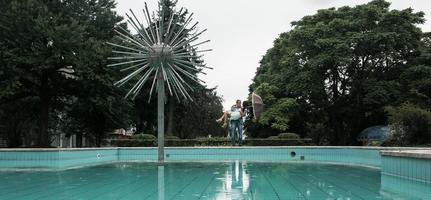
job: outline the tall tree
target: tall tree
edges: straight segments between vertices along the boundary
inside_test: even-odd
[[[289,119],[290,131],[297,132],[303,135],[314,132],[324,132],[323,136],[315,137],[335,145],[348,144],[353,144],[358,133],[366,127],[386,123],[385,106],[400,104],[400,98],[403,94],[399,75],[406,71],[420,53],[422,32],[416,25],[424,22],[424,12],[415,12],[410,8],[402,10],[389,10],[390,3],[383,0],[374,0],[367,4],[351,7],[332,8],[320,10],[314,15],[304,17],[300,20],[292,23],[294,28],[289,32],[281,34],[274,44],[264,57],[254,79],[254,83],[250,87],[250,91],[254,91],[263,84],[268,84],[276,89],[271,93],[275,99],[294,98],[299,107],[291,112],[295,115],[286,115]],[[268,112],[274,107],[280,107],[280,103],[269,103]],[[312,130],[324,126],[324,131]]]
[[[193,81],[189,81],[190,77],[186,76],[182,78],[193,88],[192,94],[193,98],[193,102],[182,101],[178,101],[175,96],[170,96],[167,100],[167,115],[165,115],[166,129],[166,134],[170,136],[178,136],[182,138],[190,138],[198,136],[217,135],[221,135],[221,128],[218,127],[214,119],[218,118],[222,111],[221,100],[214,91],[216,89],[209,89]],[[156,124],[154,112],[155,99],[153,98],[147,105],[148,96],[146,91],[142,91],[135,100],[135,107],[138,114],[137,122],[138,128],[138,132],[153,133]],[[153,17],[153,23],[158,23],[159,18],[164,20],[163,24],[169,24],[171,19],[170,12],[174,13],[172,20],[173,23],[171,28],[173,32],[180,31],[181,34],[180,39],[185,34],[189,34],[191,30],[181,31],[183,23],[185,22],[188,11],[185,9],[180,9],[184,12],[174,11],[177,1],[163,0],[159,4],[159,11],[157,15],[162,17]],[[202,64],[203,60],[198,56],[196,52],[192,52],[194,58],[186,58],[186,56],[180,59],[186,62],[191,62]],[[192,67],[196,69],[187,68],[183,69],[190,74],[197,74],[197,66]],[[180,47],[184,49],[193,49],[190,44]],[[208,105],[213,105],[215,108],[209,108]],[[196,29],[196,26],[191,27]],[[201,129],[196,127],[203,127]],[[200,110],[206,110],[203,112]],[[205,131],[201,130],[208,129]]]
[[[50,145],[48,129],[49,112],[53,105],[60,101],[62,97],[66,97],[70,84],[74,80],[67,78],[67,68],[74,65],[76,61],[76,57],[73,53],[78,51],[83,35],[83,26],[72,18],[64,17],[63,8],[61,1],[50,1],[28,0],[26,1],[9,1],[6,5],[6,12],[1,16],[9,21],[5,26],[9,33],[6,37],[2,39],[7,51],[5,58],[8,68],[4,70],[13,75],[5,81],[8,82],[13,82],[9,85],[15,86],[11,92],[1,95],[2,103],[16,101],[24,98],[35,97],[38,104],[38,129],[37,146],[45,147]]]
[[[194,100],[193,102],[187,102],[177,103],[175,109],[175,113],[173,121],[175,122],[175,128],[172,134],[181,138],[185,138],[208,137],[209,135],[214,136],[222,137],[227,136],[225,132],[215,120],[222,114],[223,107],[220,98],[215,91],[215,88],[206,88],[202,86],[195,88],[195,91],[192,96]]]
[[[112,119],[122,113],[117,107],[124,104],[112,85],[114,74],[104,67],[106,63],[106,59],[111,49],[104,44],[113,38],[113,27],[123,19],[113,11],[116,3],[112,0],[80,0],[76,1],[62,0],[30,0],[20,1],[15,0],[3,2],[0,26],[8,31],[2,32],[1,42],[2,45],[1,52],[3,66],[0,71],[1,80],[0,105],[6,107],[14,105],[13,109],[8,109],[12,112],[20,110],[23,104],[18,102],[35,102],[37,117],[29,117],[33,121],[37,121],[36,129],[38,134],[35,146],[46,147],[50,145],[49,129],[58,127],[50,127],[50,118],[57,119],[56,111],[65,116],[73,116],[67,112],[79,105],[98,109],[87,109],[76,118],[80,119],[93,116],[93,121],[102,117]],[[128,118],[121,118],[114,120],[105,120],[112,127],[116,123]],[[97,110],[98,114],[89,113],[87,112]],[[103,130],[98,132],[104,132],[108,126],[103,126]]]
[[[70,16],[77,20],[82,24],[85,24],[84,33],[84,40],[79,53],[78,52],[79,64],[75,69],[75,75],[80,78],[74,86],[74,93],[77,98],[70,106],[70,115],[77,123],[79,132],[76,132],[78,142],[84,133],[88,139],[93,142],[96,146],[100,146],[107,133],[117,128],[129,128],[131,124],[130,117],[131,103],[121,96],[122,89],[113,86],[113,82],[121,76],[117,74],[115,69],[106,67],[108,63],[107,59],[111,54],[111,47],[105,43],[114,40],[114,26],[126,26],[121,22],[123,18],[119,16],[115,13],[115,0],[66,0],[64,2],[66,11],[70,12]]]

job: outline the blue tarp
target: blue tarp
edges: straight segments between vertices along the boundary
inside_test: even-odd
[[[387,138],[387,137],[390,133],[390,127],[388,126],[375,126],[364,129],[358,136],[357,139],[359,141],[381,141]]]

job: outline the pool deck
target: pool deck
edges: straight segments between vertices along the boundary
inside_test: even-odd
[[[387,152],[412,151],[420,150],[421,151],[431,151],[431,147],[388,147],[366,146],[191,146],[189,147],[165,147],[165,149],[211,149],[215,148],[220,149],[265,149],[269,148],[280,149],[290,148],[319,149],[364,149],[379,150]],[[85,147],[83,148],[0,148],[0,151],[69,151],[90,150],[106,150],[129,149],[157,149],[157,147]]]

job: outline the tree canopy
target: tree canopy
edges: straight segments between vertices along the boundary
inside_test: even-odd
[[[267,108],[259,121],[248,120],[250,134],[256,137],[272,135],[287,131],[299,133],[303,136],[310,136],[319,144],[328,144],[339,145],[354,144],[358,133],[369,126],[387,124],[388,115],[384,108],[388,106],[397,106],[406,101],[415,101],[424,108],[429,105],[430,92],[427,86],[431,77],[428,72],[431,68],[429,64],[429,39],[416,25],[424,23],[424,12],[415,12],[410,8],[402,10],[390,10],[390,3],[383,0],[375,0],[366,4],[353,7],[332,8],[319,10],[316,14],[304,17],[292,23],[292,30],[281,34],[274,42],[274,46],[265,55],[262,60],[250,87],[250,92],[254,91],[262,96]]]
[[[112,48],[106,43],[115,40],[114,26],[127,27],[122,18],[114,11],[116,3],[112,0],[13,0],[0,2],[0,66],[0,126],[4,126],[0,133],[8,142],[8,146],[13,147],[27,146],[48,147],[54,135],[61,133],[68,135],[76,135],[80,138],[85,137],[93,145],[98,146],[102,145],[102,141],[112,129],[122,128],[127,129],[136,125],[140,132],[151,132],[156,128],[151,125],[157,120],[153,115],[154,104],[141,104],[146,97],[142,96],[133,101],[123,98],[126,92],[124,88],[113,87],[113,83],[121,77],[115,69],[106,67]],[[198,97],[203,105],[194,104],[186,105],[178,104],[184,109],[176,109],[175,115],[184,116],[190,126],[199,126],[205,122],[193,120],[191,116],[205,120],[209,120],[208,114],[214,119],[220,115],[213,109],[221,109],[221,100],[213,90],[203,87],[196,90],[205,94]],[[203,130],[195,131],[189,135],[190,129],[177,129],[173,133],[185,137],[213,134]],[[192,110],[202,109],[212,110],[209,112],[197,112],[192,115],[184,114]],[[172,7],[176,1],[162,1]],[[220,131],[213,128],[211,131]],[[217,124],[213,122],[211,126]],[[78,138],[78,147],[80,142]]]

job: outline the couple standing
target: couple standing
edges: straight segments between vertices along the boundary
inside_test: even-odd
[[[246,114],[244,114],[244,110],[241,104],[241,100],[236,100],[236,103],[232,106],[230,110],[224,112],[222,117],[217,120],[217,122],[221,123],[222,121],[223,123],[222,127],[226,128],[228,125],[228,129],[229,135],[232,141],[232,145],[242,145],[243,129],[243,121],[242,117]]]

